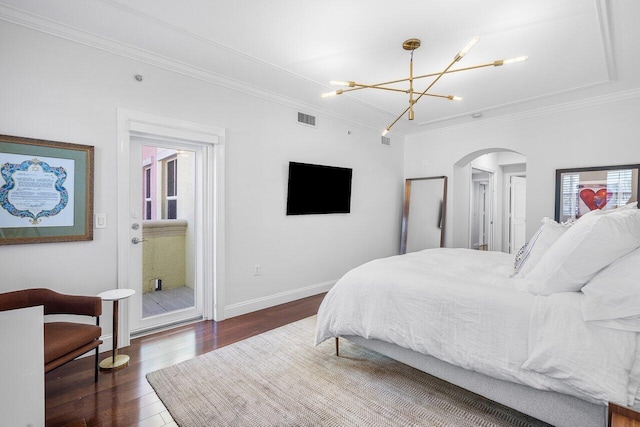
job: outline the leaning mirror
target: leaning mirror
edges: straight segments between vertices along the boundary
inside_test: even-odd
[[[401,235],[400,254],[431,248],[444,247],[444,241],[446,210],[447,176],[438,176],[436,177],[413,178],[405,180],[405,188]]]

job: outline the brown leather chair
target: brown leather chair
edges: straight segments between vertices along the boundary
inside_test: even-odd
[[[102,301],[100,297],[94,296],[81,296],[61,294],[48,289],[39,288],[21,290],[5,293],[0,293],[0,311],[44,305],[44,315],[59,314],[67,314],[89,316],[96,317],[96,325],[91,324],[68,322],[44,322],[44,369],[46,373],[90,351],[95,349],[95,368],[94,381],[98,380],[98,346],[102,343],[99,322],[99,317],[102,311]]]

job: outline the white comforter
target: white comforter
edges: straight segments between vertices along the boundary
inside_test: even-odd
[[[636,333],[589,326],[581,319],[580,300],[582,293],[557,294],[546,297],[536,296],[520,291],[521,279],[512,279],[513,257],[509,254],[461,249],[430,249],[424,251],[372,261],[350,271],[327,294],[318,312],[316,344],[335,336],[354,335],[386,341],[486,375],[538,388],[569,394],[594,402],[633,403],[640,379],[640,363],[636,363]]]

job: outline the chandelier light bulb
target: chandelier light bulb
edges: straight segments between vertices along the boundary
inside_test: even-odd
[[[353,87],[354,83],[355,82],[345,81],[334,81],[336,80],[330,82],[331,87],[332,86],[344,86]]]
[[[321,97],[323,98],[332,97],[338,95],[338,91],[330,91],[332,92],[327,92],[322,94]]]
[[[385,128],[382,133],[382,134],[380,135],[385,136],[388,134],[389,130],[388,128]]]
[[[462,58],[478,41],[480,36],[476,36],[459,52],[457,56],[458,60]]]
[[[521,56],[519,57],[518,57],[507,59],[503,61],[503,64],[508,64],[526,61],[528,60],[528,56]]]

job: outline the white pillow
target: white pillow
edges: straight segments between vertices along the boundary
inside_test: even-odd
[[[635,202],[624,205],[619,206],[615,208],[603,211],[605,213],[609,213],[614,212],[617,210],[619,211],[629,209],[637,209],[638,207],[638,203],[637,201]]]
[[[588,212],[579,218],[578,220],[592,216],[596,215],[616,213],[626,210],[633,209],[637,209],[638,201],[635,202],[609,209],[601,210],[597,209]]]
[[[561,224],[546,217],[541,220],[543,224],[540,228],[527,244],[520,250],[516,256],[515,267],[514,273],[511,277],[520,278],[525,277],[535,266],[540,260],[544,254],[565,232],[570,226],[570,224]]]
[[[640,281],[637,275],[640,264],[640,247],[617,260],[594,276],[582,289],[585,296],[581,304],[583,319],[599,326],[632,331],[640,332]]]
[[[527,290],[531,293],[538,295],[548,295],[559,292],[579,291],[596,273],[616,260],[640,246],[640,209],[624,209],[619,211],[605,214],[595,214],[582,217],[571,226],[553,245],[527,276],[530,281],[527,285]]]

